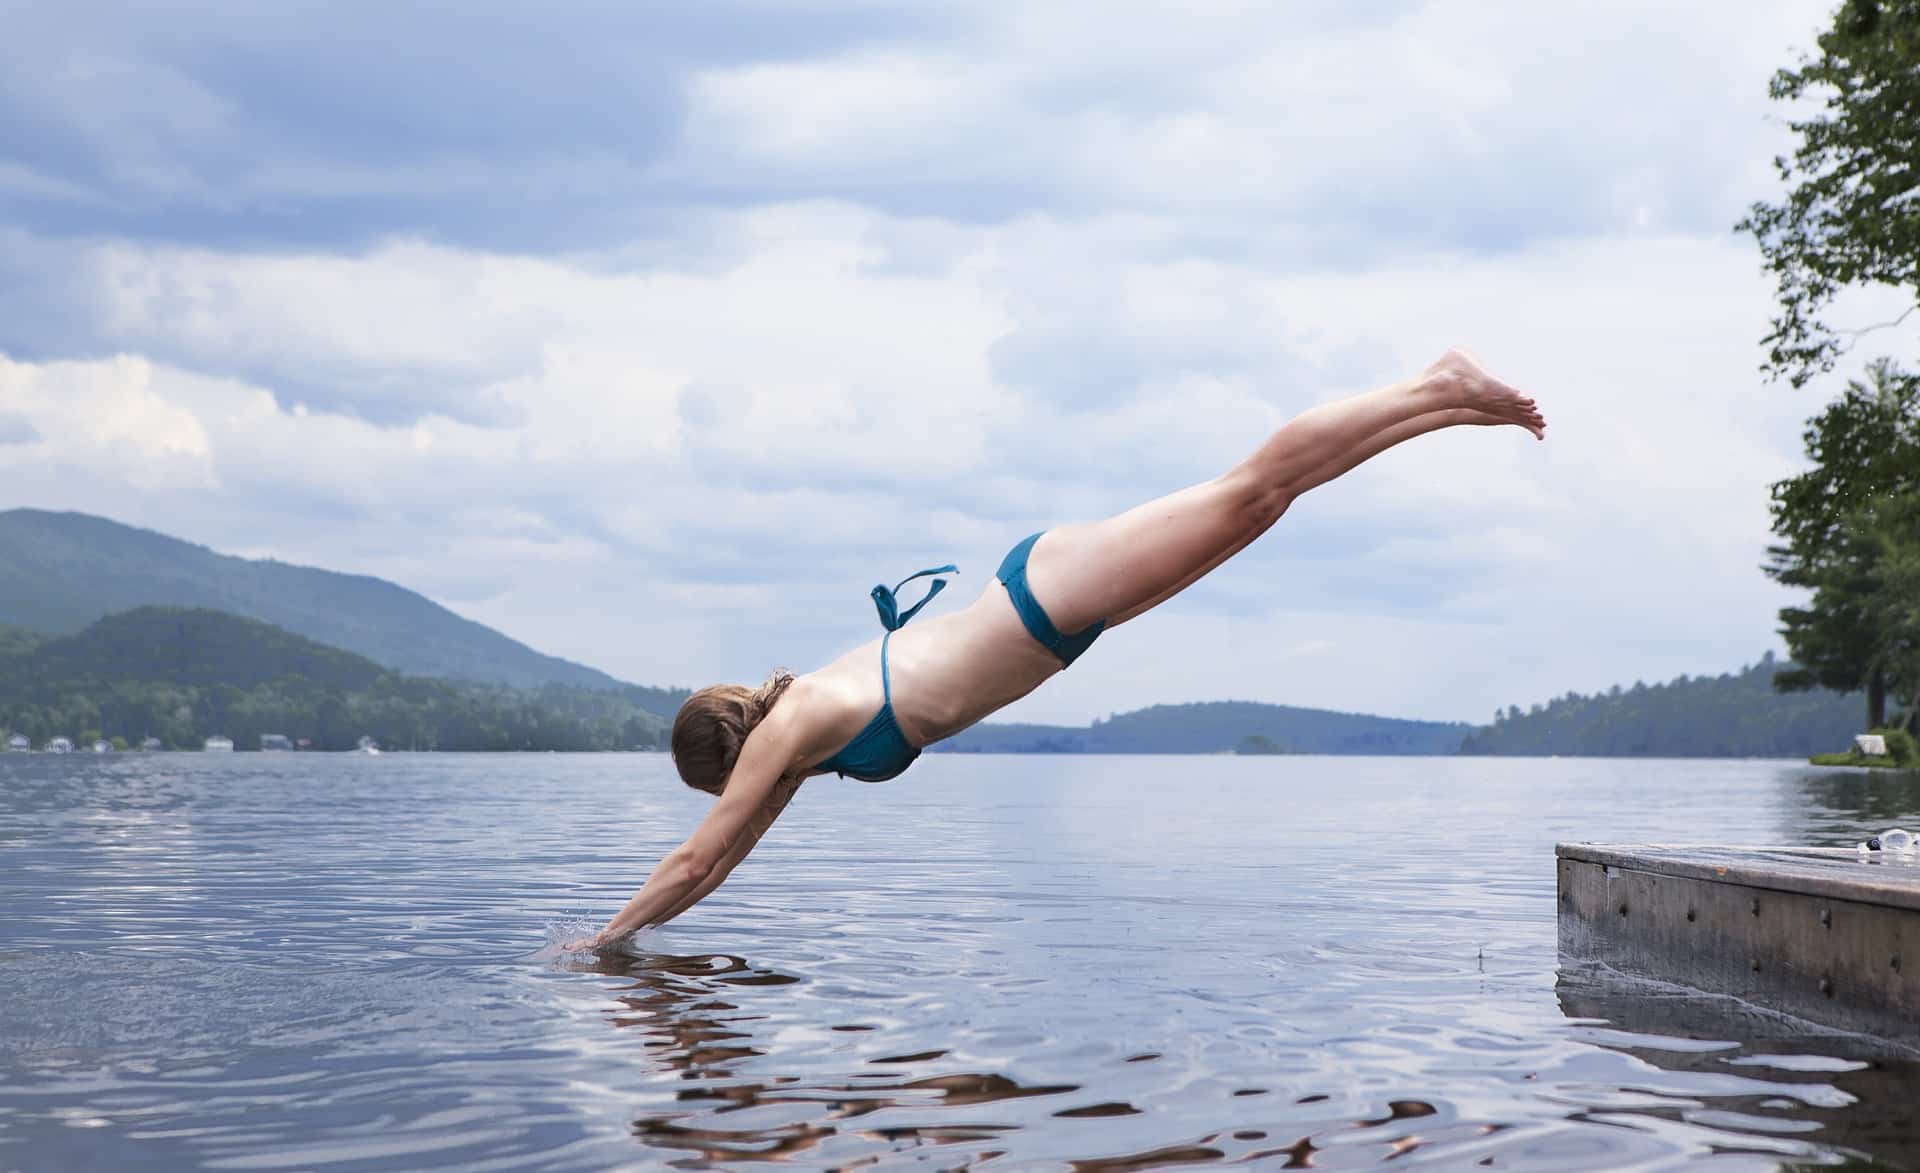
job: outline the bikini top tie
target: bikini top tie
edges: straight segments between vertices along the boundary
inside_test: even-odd
[[[903,613],[898,610],[897,592],[910,582],[925,577],[958,572],[956,565],[950,564],[920,571],[908,576],[890,589],[883,584],[876,584],[870,592],[883,627],[889,632],[897,631],[946,587],[947,580],[935,577],[924,597]]]

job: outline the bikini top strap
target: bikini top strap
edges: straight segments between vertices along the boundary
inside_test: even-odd
[[[883,700],[885,705],[890,707],[891,702],[890,681],[890,673],[888,663],[888,645],[893,631],[889,631],[883,638],[882,648],[880,660],[881,664],[883,681]]]
[[[923,577],[958,572],[956,565],[949,565],[923,570],[907,577],[890,589],[883,585],[877,585],[870,591],[883,626],[890,633],[904,626],[912,617],[946,587],[946,579],[935,578],[925,596],[903,613],[899,611],[896,593],[908,583]]]

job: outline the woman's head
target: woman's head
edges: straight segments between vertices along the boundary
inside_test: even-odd
[[[795,678],[786,670],[776,670],[758,689],[740,685],[715,685],[695,691],[683,704],[676,715],[671,738],[671,751],[677,770],[687,785],[717,796],[721,794],[748,735],[774,706]]]

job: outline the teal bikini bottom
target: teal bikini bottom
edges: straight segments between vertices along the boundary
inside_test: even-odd
[[[1061,660],[1064,669],[1088,649],[1104,628],[1105,621],[1101,620],[1076,633],[1062,635],[1028,587],[1026,570],[1031,550],[1042,534],[1037,532],[1017,544],[1007,555],[1000,566],[996,576],[1004,585],[1016,611],[1030,635]]]
[[[907,743],[892,707],[888,655],[889,638],[945,586],[945,580],[936,578],[924,599],[900,614],[895,593],[914,578],[951,572],[957,568],[949,566],[918,572],[890,590],[883,585],[873,588],[872,595],[887,635],[882,641],[881,658],[884,703],[872,719],[846,746],[815,768],[863,781],[881,782],[898,776],[916,760],[922,750]],[[1030,635],[1068,666],[1091,646],[1104,627],[1104,619],[1073,634],[1061,634],[1029,588],[1026,571],[1029,554],[1042,534],[1036,533],[1017,544],[1005,557],[996,575],[1005,587],[1017,613]]]

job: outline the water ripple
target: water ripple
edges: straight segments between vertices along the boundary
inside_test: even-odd
[[[655,756],[338,756],[0,757],[0,965],[6,997],[0,1065],[0,1168],[595,1169],[623,1165],[848,1167],[881,1164],[1117,1170],[1184,1165],[1573,1169],[1920,1166],[1920,1065],[1887,1046],[1556,958],[1551,843],[1558,838],[1670,838],[1673,828],[1724,840],[1849,844],[1877,826],[1920,818],[1920,788],[1771,763],[1294,759],[932,757],[890,787],[811,784],[754,858],[707,904],[624,955],[582,960],[550,947],[614,909],[705,808]]]

